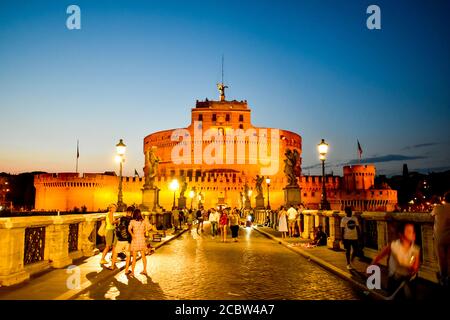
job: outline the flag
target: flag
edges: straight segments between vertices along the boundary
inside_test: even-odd
[[[357,138],[357,145],[358,149],[359,159],[361,159],[361,158],[363,151],[360,144],[359,140]]]
[[[77,140],[77,160],[79,157],[79,140]]]
[[[140,177],[136,169],[135,170],[135,174],[134,172],[135,176]]]

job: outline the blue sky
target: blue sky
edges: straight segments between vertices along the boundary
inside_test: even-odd
[[[380,174],[400,173],[403,163],[408,163],[409,169],[440,170],[450,167],[450,89],[450,1],[221,1],[0,1],[0,171],[15,173],[34,170],[57,172],[75,170],[76,140],[80,140],[80,172],[98,172],[117,169],[113,158],[117,141],[122,137],[128,146],[125,173],[132,176],[135,168],[141,173],[143,165],[142,140],[149,132],[187,126],[190,121],[190,109],[197,99],[217,99],[216,83],[220,80],[221,56],[225,55],[225,82],[230,86],[227,95],[230,99],[247,99],[253,111],[253,125],[281,128],[299,133],[303,139],[303,167],[306,174],[319,174],[316,145],[323,137],[330,143],[329,170],[341,175],[341,165],[354,161],[357,156],[356,138],[361,142],[364,160],[375,164]],[[380,5],[382,30],[366,29],[366,8],[371,4]],[[72,3],[81,7],[81,30],[68,30],[66,9]]]

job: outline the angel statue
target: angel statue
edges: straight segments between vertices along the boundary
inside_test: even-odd
[[[181,183],[180,198],[185,197],[185,194],[187,190],[188,184],[186,180],[186,176],[184,175],[182,175],[181,178]]]
[[[250,197],[249,192],[250,191],[249,187],[247,183],[245,183],[244,186],[244,192],[245,202],[250,201]]]
[[[263,195],[263,191],[262,184],[264,180],[264,177],[262,176],[257,175],[256,178],[255,180],[254,178],[255,184],[255,189],[257,192],[257,197],[262,197]]]
[[[298,173],[298,169],[297,167],[299,162],[300,156],[299,152],[298,151],[294,149],[293,151],[289,149],[287,149],[285,153],[286,160],[285,158],[284,162],[285,164],[284,168],[284,172],[287,178],[288,182],[287,186],[293,186],[298,187],[297,179]]]
[[[147,150],[145,154],[145,164],[148,169],[146,174],[145,177],[145,182],[144,187],[149,189],[153,189],[154,188],[154,184],[155,178],[158,172],[158,168],[160,160],[160,159],[155,153],[157,146],[153,146]]]

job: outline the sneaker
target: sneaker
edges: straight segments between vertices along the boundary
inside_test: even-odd
[[[352,270],[353,268],[351,264],[349,264],[345,267],[349,270]]]

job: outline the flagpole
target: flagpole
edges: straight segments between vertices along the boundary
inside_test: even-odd
[[[79,151],[79,140],[77,140],[77,149],[76,164],[76,172],[78,175],[78,167]]]

